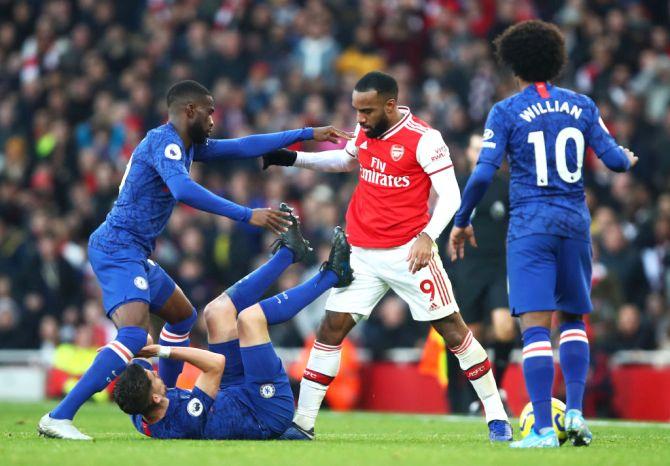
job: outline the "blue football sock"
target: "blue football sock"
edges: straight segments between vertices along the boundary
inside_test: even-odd
[[[244,369],[241,357],[240,347],[238,339],[233,340],[221,343],[209,344],[208,351],[224,355],[226,359],[224,372],[220,384],[220,389],[233,385],[241,384],[244,380]]]
[[[551,410],[551,396],[554,374],[553,354],[551,345],[549,328],[539,327],[527,328],[523,333],[523,370],[527,391],[533,406],[533,410],[535,418],[535,430],[540,434],[542,429],[552,427]]]
[[[585,324],[581,321],[566,323],[560,326],[560,344],[559,348],[560,364],[566,384],[566,410],[575,409],[582,411],[584,391],[589,365],[589,357],[590,353],[588,341],[585,329]]]
[[[272,257],[269,261],[228,288],[226,292],[235,306],[236,310],[240,312],[258,302],[265,292],[277,279],[293,262],[293,252],[289,249],[285,247],[281,247]]]
[[[278,324],[289,320],[305,307],[338,282],[338,277],[332,270],[325,270],[320,272],[308,281],[291,289],[262,301],[259,303],[267,319],[268,325]]]
[[[166,323],[161,332],[158,343],[163,346],[171,346],[188,347],[190,343],[190,332],[197,319],[197,313],[194,308],[191,315],[180,322],[173,324]],[[184,362],[165,358],[160,358],[158,364],[158,373],[165,384],[167,388],[174,388],[178,378],[183,369]]]
[[[122,327],[118,332],[116,339],[104,347],[99,353],[90,367],[71,391],[49,415],[55,419],[72,419],[80,407],[93,395],[102,390],[123,371],[136,353],[147,344],[147,331],[139,327]]]

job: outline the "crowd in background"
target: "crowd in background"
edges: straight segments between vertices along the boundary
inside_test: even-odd
[[[594,97],[612,134],[641,158],[632,173],[612,174],[591,154],[586,161],[587,200],[593,217],[594,278],[591,335],[594,347],[606,355],[622,349],[670,348],[670,154],[670,5],[664,0],[497,0],[269,0],[44,0],[0,0],[0,348],[53,348],[60,343],[102,345],[116,334],[101,308],[100,291],[86,258],[87,239],[112,207],[131,151],[150,129],[166,121],[165,91],[170,84],[190,77],[210,88],[216,101],[214,137],[224,138],[329,124],[351,131],[356,123],[349,96],[359,76],[376,68],[388,71],[400,82],[400,103],[409,105],[415,114],[442,132],[459,173],[467,170],[464,150],[471,134],[480,132],[491,104],[515,91],[512,76],[495,63],[490,41],[513,22],[537,17],[557,23],[566,35],[570,62],[558,83]],[[263,173],[257,160],[192,166],[191,177],[219,195],[251,207],[276,206],[283,200],[296,207],[315,252],[306,265],[295,265],[280,278],[274,291],[298,284],[327,257],[331,228],[341,223],[358,174],[327,174],[277,166]],[[179,284],[198,309],[267,258],[272,236],[256,228],[178,205],[158,242],[154,257]],[[428,327],[412,322],[404,303],[391,295],[354,336],[358,345],[369,347],[378,359],[391,347],[420,347]],[[293,321],[273,329],[274,342],[283,346],[301,346],[323,315],[323,301],[318,301]],[[194,334],[194,344],[204,344],[204,326],[199,324]],[[328,144],[302,143],[303,150],[333,148]],[[438,240],[443,251],[448,233]]]

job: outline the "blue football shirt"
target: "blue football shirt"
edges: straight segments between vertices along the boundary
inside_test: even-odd
[[[519,93],[497,103],[490,111],[485,128],[483,144],[478,163],[489,163],[499,168],[506,153],[510,168],[510,223],[508,233],[508,240],[539,233],[589,240],[590,217],[585,200],[583,177],[583,161],[586,148],[590,146],[599,157],[611,150],[621,150],[606,128],[595,104],[589,97],[546,83],[537,83],[527,87]]]
[[[178,174],[188,174],[198,145],[192,144],[190,150],[186,152],[182,141],[172,124],[168,123],[150,131],[135,149],[128,163],[119,188],[119,195],[105,221],[90,237],[90,245],[106,252],[113,252],[130,247],[136,249],[149,257],[155,246],[155,241],[166,225],[176,202],[164,181]]]
[[[236,385],[221,389],[214,400],[197,387],[191,391],[175,388],[167,390],[166,395],[170,402],[164,417],[156,423],[150,425],[139,415],[130,416],[133,424],[139,432],[152,438],[169,439],[254,439],[261,440],[270,438],[270,432],[261,426],[260,422],[256,419],[255,413],[248,395],[241,385]]]
[[[167,439],[200,439],[204,438],[205,427],[214,399],[196,387],[191,391],[176,388],[168,389],[166,393],[169,403],[165,416],[156,423],[149,425],[141,415],[132,415],[131,419],[135,427],[139,432],[152,438]]]

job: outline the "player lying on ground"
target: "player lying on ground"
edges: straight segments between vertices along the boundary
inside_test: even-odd
[[[192,391],[166,387],[159,375],[132,363],[119,378],[114,391],[116,401],[122,410],[132,416],[133,423],[139,432],[154,438],[187,439],[248,439],[263,440],[277,438],[290,426],[294,411],[294,400],[288,378],[270,340],[267,326],[285,322],[330,288],[347,286],[353,278],[349,263],[350,247],[341,228],[335,228],[330,256],[317,275],[303,284],[257,303],[266,290],[290,264],[302,258],[307,247],[294,220],[292,239],[282,238],[282,243],[271,260],[234,285],[205,308],[205,315],[208,331],[209,351],[192,348],[149,345],[140,351],[139,356],[154,356],[175,361],[188,362],[202,370]]]
[[[356,111],[358,123],[355,134],[344,149],[310,153],[281,150],[264,155],[264,165],[290,165],[322,171],[340,172],[351,171],[360,165],[359,180],[346,213],[348,239],[352,245],[352,265],[356,279],[352,285],[332,292],[326,304],[326,313],[319,327],[301,385],[294,425],[286,435],[296,439],[313,439],[316,418],[327,389],[339,370],[342,341],[358,321],[369,316],[375,306],[388,290],[392,289],[408,304],[414,320],[428,321],[443,337],[483,403],[491,441],[508,441],[512,439],[511,427],[499,395],[486,352],[468,329],[459,311],[448,276],[442,265],[435,242],[458,209],[460,194],[448,148],[440,133],[412,114],[409,108],[398,105],[398,85],[393,77],[381,72],[370,72],[358,81],[352,94],[352,105]],[[431,217],[428,202],[431,186],[439,196]]]
[[[511,213],[507,241],[507,260],[510,307],[513,316],[520,317],[523,336],[523,369],[528,393],[533,405],[535,424],[533,432],[522,440],[511,444],[515,448],[560,446],[551,422],[551,395],[554,373],[553,355],[550,337],[552,311],[557,311],[560,323],[560,363],[566,384],[567,410],[565,422],[568,435],[574,445],[588,445],[593,438],[582,416],[582,404],[589,363],[589,346],[582,316],[591,312],[590,292],[592,259],[589,211],[586,204],[582,172],[585,147],[591,147],[604,164],[613,171],[624,172],[638,162],[633,153],[620,147],[608,132],[593,101],[586,96],[550,84],[559,74],[566,61],[564,38],[557,26],[535,20],[517,24],[507,29],[495,42],[498,57],[514,71],[520,92],[496,104],[489,113],[478,163],[467,184],[450,238],[452,258],[463,257],[465,241],[476,245],[470,220],[472,212],[490,184],[506,152],[510,167],[510,195]]]
[[[209,139],[213,124],[214,100],[206,88],[194,81],[182,81],[171,87],[167,95],[169,122],[150,131],[133,152],[120,185],[118,198],[106,219],[89,238],[88,257],[102,291],[103,307],[118,329],[118,336],[99,355],[74,388],[54,410],[41,418],[38,429],[42,435],[56,438],[90,440],[70,422],[82,404],[95,393],[103,389],[125,368],[127,363],[146,343],[150,311],[167,321],[160,336],[160,344],[166,346],[188,346],[191,329],[197,317],[197,312],[182,291],[160,266],[150,259],[157,238],[164,228],[178,200],[194,208],[279,232],[290,225],[286,212],[262,208],[253,210],[219,197],[193,181],[188,175],[192,162],[258,157],[269,150],[307,139],[334,141],[348,135],[331,127],[302,129],[227,140]],[[173,387],[183,365],[181,361],[161,360],[158,371],[168,387]]]

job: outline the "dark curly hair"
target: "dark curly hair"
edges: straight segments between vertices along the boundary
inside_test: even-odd
[[[529,20],[511,26],[495,39],[494,43],[498,59],[501,63],[510,67],[516,76],[528,82],[550,81],[559,75],[567,60],[564,38],[558,27],[552,24],[538,20]]]
[[[127,414],[146,414],[152,406],[151,393],[152,384],[144,368],[137,364],[130,364],[118,378],[113,392],[114,398],[119,407]]]

